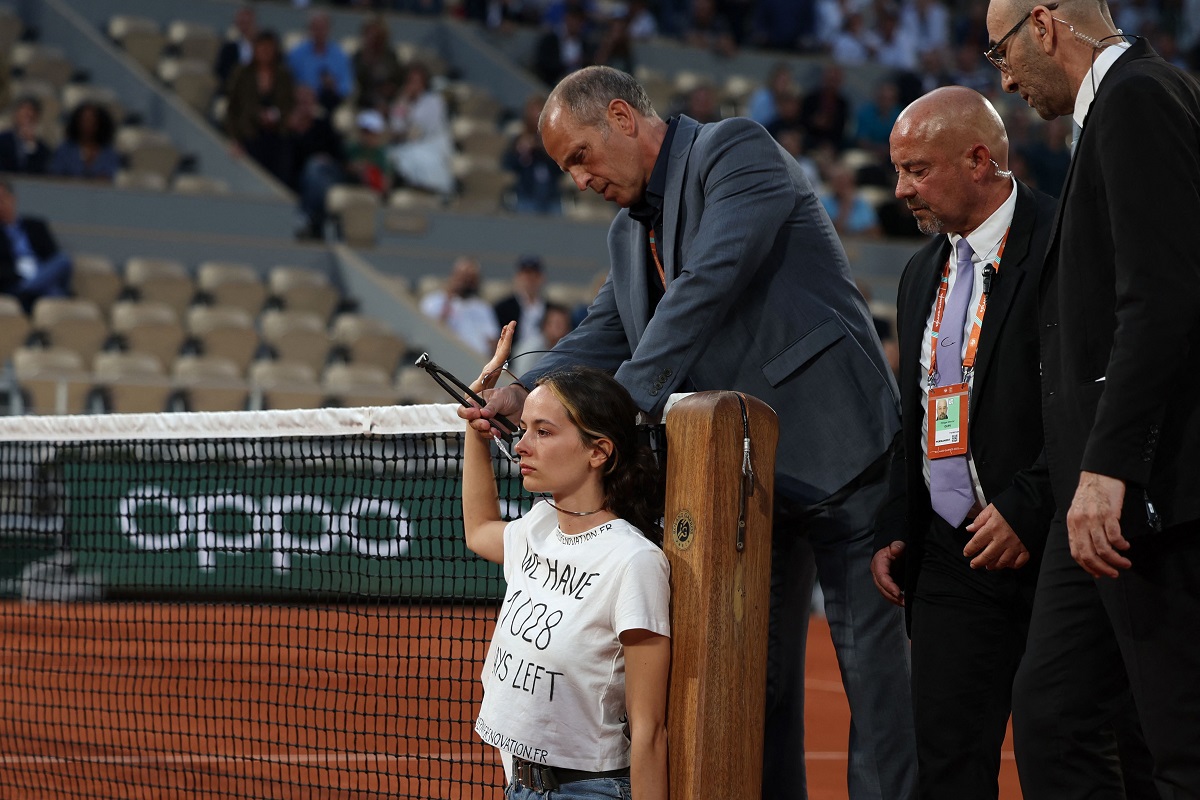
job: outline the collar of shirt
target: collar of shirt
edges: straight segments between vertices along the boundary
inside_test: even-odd
[[[980,225],[966,237],[967,241],[973,252],[973,263],[977,265],[995,255],[999,248],[1005,234],[1011,224],[1016,202],[1016,180],[1011,178],[1010,193],[1004,202]],[[962,237],[956,233],[952,233],[947,235],[951,245],[951,253],[956,252],[957,243]]]
[[[1099,87],[1110,68],[1130,46],[1127,42],[1121,42],[1114,45],[1105,47],[1093,63],[1091,68],[1084,78],[1077,93],[1074,111],[1072,116],[1077,126],[1082,127],[1095,97],[1095,88]]]
[[[641,200],[630,206],[629,212],[631,217],[646,227],[653,225],[662,213],[666,188],[667,172],[673,138],[678,125],[678,117],[673,117],[668,122],[668,127],[648,183]]]

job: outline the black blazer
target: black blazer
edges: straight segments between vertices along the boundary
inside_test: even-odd
[[[19,158],[19,153],[22,146],[15,133],[10,130],[0,133],[0,172],[9,172],[35,174],[45,174],[48,170],[51,157],[51,152],[46,144],[39,139],[33,152],[25,155],[23,159]]]
[[[1161,58],[1141,39],[1116,61],[1097,89],[1067,177],[1042,279],[1043,348],[1047,461],[1060,511],[1070,507],[1081,469],[1117,478],[1127,483],[1122,528],[1131,535],[1146,527],[1145,497],[1152,499],[1166,527],[1200,519],[1200,250],[1196,234],[1200,218],[1200,83]]]
[[[53,256],[59,252],[57,244],[49,228],[43,220],[31,217],[19,217],[17,223],[23,230],[38,260],[44,260]],[[16,262],[11,241],[6,228],[0,224],[0,293],[12,293],[20,279],[16,269]]]
[[[1038,286],[1055,207],[1054,200],[1019,183],[1009,239],[991,289],[977,354],[969,412],[969,441],[971,452],[985,495],[1008,522],[1033,557],[1022,569],[1034,580],[1054,508],[1046,469],[1039,459],[1043,446],[1039,369]],[[899,375],[903,426],[899,444],[894,451],[890,496],[876,526],[876,550],[894,541],[908,542],[901,574],[895,575],[910,598],[919,574],[924,537],[932,521],[931,499],[923,475],[921,432],[923,413],[921,383],[927,377],[919,362],[925,330],[943,268],[951,251],[948,237],[940,235],[912,256],[902,275],[897,299],[897,322],[900,357]]]

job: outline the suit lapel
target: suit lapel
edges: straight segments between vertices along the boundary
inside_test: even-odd
[[[650,305],[646,274],[646,267],[649,249],[644,227],[625,212],[621,212],[620,224],[624,225],[628,236],[629,292],[632,320],[636,341],[640,341],[650,318]]]
[[[663,241],[660,255],[664,271],[667,289],[678,272],[678,255],[677,238],[681,230],[682,202],[687,159],[699,129],[699,123],[686,116],[680,115],[673,139],[668,167],[663,213]]]
[[[1006,319],[1026,272],[1036,206],[1032,192],[1019,182],[1016,186],[1017,197],[1010,231],[997,276],[993,280],[977,353],[971,399],[976,402],[985,395],[983,389],[988,379],[988,367]]]

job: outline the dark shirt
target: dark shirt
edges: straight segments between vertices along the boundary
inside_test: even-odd
[[[645,227],[648,235],[653,232],[656,242],[661,244],[663,211],[668,167],[672,143],[678,124],[678,117],[673,117],[668,122],[668,127],[648,183],[641,200],[630,206],[629,215]],[[651,308],[655,308],[665,292],[653,254],[648,246],[647,251],[647,276]]]

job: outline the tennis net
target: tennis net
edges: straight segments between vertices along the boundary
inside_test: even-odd
[[[468,553],[462,542],[459,496],[462,426],[451,405],[306,411],[0,418],[0,796],[7,798],[476,798],[494,795],[503,781],[492,751],[473,736],[480,667],[503,586],[500,569]],[[528,509],[517,479],[500,460],[501,497],[510,518]]]

